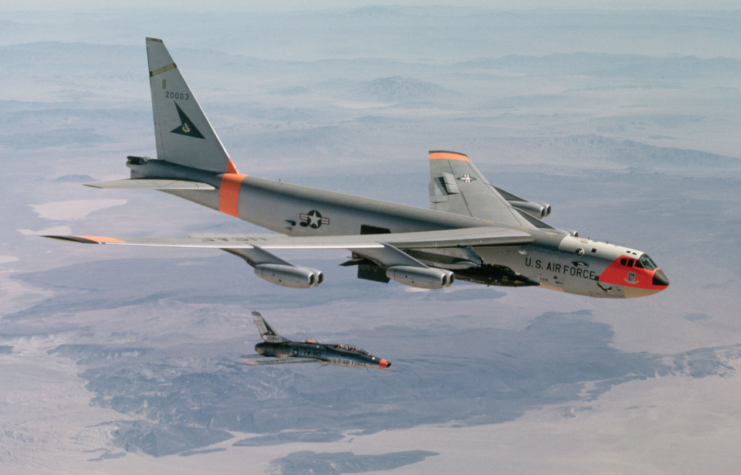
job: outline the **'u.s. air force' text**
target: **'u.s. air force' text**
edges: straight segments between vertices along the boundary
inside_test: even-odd
[[[559,263],[552,263],[548,261],[545,268],[543,266],[543,262],[540,260],[535,260],[534,265],[533,264],[532,258],[525,258],[525,262],[526,266],[553,272],[592,280],[599,280],[599,275],[593,271],[576,266],[563,265]]]

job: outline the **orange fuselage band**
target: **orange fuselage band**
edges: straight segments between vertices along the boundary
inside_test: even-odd
[[[239,193],[242,181],[247,177],[247,175],[228,173],[223,175],[219,191],[219,211],[232,216],[239,217],[238,209],[239,199]]]

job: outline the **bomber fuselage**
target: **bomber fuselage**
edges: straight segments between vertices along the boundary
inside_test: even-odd
[[[133,178],[161,178],[197,181],[214,186],[214,191],[170,191],[166,192],[225,213],[276,232],[292,236],[323,236],[411,232],[494,226],[508,227],[488,220],[326,191],[233,173],[217,174],[153,159],[136,159],[129,162]],[[654,294],[666,288],[668,281],[664,274],[647,255],[634,249],[572,236],[559,230],[517,227],[533,236],[532,244],[513,246],[486,246],[469,248],[416,250],[409,253],[428,265],[453,270],[458,279],[490,285],[518,286],[537,285],[545,288],[594,297],[629,298]],[[461,257],[469,259],[472,251],[481,258],[481,265],[472,269],[457,269],[447,264],[451,258]],[[295,347],[296,351],[311,351],[309,347]]]

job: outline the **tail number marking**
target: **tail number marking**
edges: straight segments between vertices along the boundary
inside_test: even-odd
[[[166,91],[166,98],[178,99],[183,100],[189,100],[189,93],[179,93],[170,91]]]

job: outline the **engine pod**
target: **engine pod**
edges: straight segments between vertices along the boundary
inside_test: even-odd
[[[308,288],[320,285],[323,281],[323,276],[322,272],[317,270],[303,267],[291,266],[276,264],[262,264],[255,266],[254,271],[257,276],[272,283],[286,287],[297,288]]]
[[[510,201],[510,203],[513,207],[530,215],[538,219],[542,219],[550,215],[551,209],[550,205],[544,203],[533,201]]]
[[[423,267],[401,266],[395,266],[387,269],[386,274],[387,277],[403,284],[418,288],[431,289],[440,289],[452,285],[455,279],[453,272],[441,269]]]

